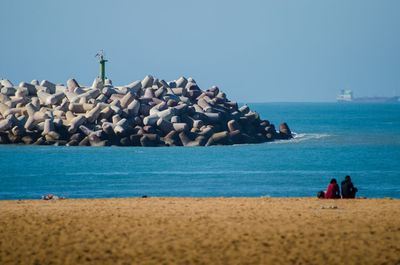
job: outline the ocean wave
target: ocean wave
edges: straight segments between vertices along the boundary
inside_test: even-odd
[[[299,143],[305,141],[315,140],[319,140],[325,138],[333,136],[334,135],[329,134],[319,133],[298,133],[292,132],[293,138],[289,140],[280,140],[272,142],[270,143],[273,144],[282,144]]]
[[[69,172],[71,173],[66,173],[63,175],[72,176],[89,175],[102,175],[106,176],[119,175],[128,175],[134,173],[132,172]]]
[[[383,174],[381,173],[388,174],[399,173],[395,170],[221,170],[199,171],[180,171],[163,170],[159,171],[137,171],[115,172],[77,172],[61,174],[59,175],[82,176],[101,176],[122,175],[126,176],[131,175],[131,176],[144,175],[252,175],[285,174],[290,174],[309,175],[316,174],[318,175],[335,174]]]
[[[319,133],[298,133],[300,134],[294,133],[294,137],[293,140],[300,141],[310,140],[315,139],[320,139],[330,137],[334,135],[322,133],[318,134]]]

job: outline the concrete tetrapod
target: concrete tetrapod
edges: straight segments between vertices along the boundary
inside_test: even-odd
[[[261,118],[259,114],[246,105],[239,107],[235,101],[230,101],[225,93],[215,86],[203,91],[193,78],[180,77],[176,80],[166,81],[149,75],[141,79],[122,86],[114,86],[109,78],[104,82],[97,77],[90,86],[80,84],[74,79],[67,80],[66,85],[53,83],[47,80],[26,82],[21,82],[16,86],[9,80],[0,80],[0,144],[12,143],[81,146],[107,146],[111,145],[134,146],[202,146],[268,142],[279,139],[289,139],[293,136],[286,122],[281,124],[278,133],[273,124]]]

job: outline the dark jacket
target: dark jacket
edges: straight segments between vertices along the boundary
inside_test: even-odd
[[[343,181],[342,180],[341,185],[342,198],[355,198],[355,195],[358,190],[354,186],[352,182],[350,181]]]

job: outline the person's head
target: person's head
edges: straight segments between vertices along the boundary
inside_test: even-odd
[[[351,178],[348,174],[345,178],[345,181],[349,182],[350,180],[351,182]]]
[[[337,182],[337,181],[334,177],[332,180],[331,178],[330,184],[336,184]]]

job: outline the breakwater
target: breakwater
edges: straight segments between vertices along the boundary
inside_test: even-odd
[[[16,87],[8,79],[0,80],[0,144],[20,144],[83,146],[202,146],[259,143],[281,139],[288,139],[292,137],[290,129],[286,123],[281,123],[277,131],[274,125],[267,120],[261,118],[257,112],[253,111],[246,105],[239,107],[237,103],[229,100],[226,94],[216,86],[203,90],[199,88],[194,79],[182,77],[173,81],[167,82],[149,75],[142,80],[135,81],[125,86],[114,86],[108,78],[104,82],[97,77],[91,86],[82,86],[74,79],[69,79],[65,85],[53,83],[47,80],[40,81],[34,80],[30,83],[22,82]]]

